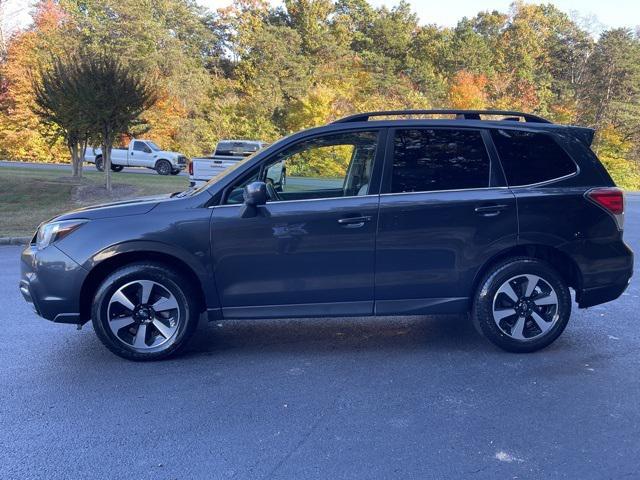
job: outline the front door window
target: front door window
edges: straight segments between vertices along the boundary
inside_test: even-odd
[[[237,183],[231,188],[226,204],[242,203],[242,190],[246,184],[259,180],[267,183],[270,202],[295,200],[362,196],[368,194],[378,137],[378,131],[365,131],[325,135],[301,141],[277,154],[260,169]]]

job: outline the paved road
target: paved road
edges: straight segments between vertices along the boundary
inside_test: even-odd
[[[15,167],[31,169],[54,170],[66,171],[71,172],[71,166],[68,164],[60,164],[44,163],[28,162],[0,161],[0,173],[2,167]],[[154,170],[144,168],[126,167],[121,172],[131,173],[150,174],[158,175]],[[84,168],[90,171],[95,171],[95,168],[93,164],[85,164]],[[188,176],[187,171],[183,171],[177,175]]]
[[[626,294],[615,303],[575,313],[565,333],[551,348],[537,354],[517,355],[501,352],[476,335],[463,317],[237,322],[204,325],[185,357],[153,364],[130,363],[115,357],[100,345],[89,325],[79,332],[68,326],[51,324],[32,315],[17,293],[18,247],[0,247],[0,479],[104,478],[167,479],[243,479],[440,478],[599,479],[640,478],[640,282],[636,279]],[[629,243],[640,253],[640,200],[631,200],[626,233]]]

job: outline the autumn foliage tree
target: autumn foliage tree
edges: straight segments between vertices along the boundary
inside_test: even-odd
[[[77,57],[56,58],[51,68],[41,66],[32,79],[32,86],[34,94],[34,111],[49,129],[52,140],[62,138],[71,155],[72,173],[74,178],[81,177],[84,155],[93,125],[82,100],[83,79],[78,77],[77,65],[79,60]]]
[[[317,125],[347,114],[365,110],[408,108],[496,108],[534,112],[559,122],[580,124],[598,129],[594,146],[600,155],[611,155],[610,169],[617,182],[630,187],[640,159],[640,39],[637,30],[615,29],[594,33],[553,5],[515,1],[507,11],[482,11],[473,17],[463,18],[452,28],[437,27],[435,18],[426,18],[421,25],[409,2],[401,1],[391,8],[374,6],[366,0],[287,0],[275,6],[266,0],[235,0],[227,7],[211,13],[192,0],[165,0],[158,2],[131,0],[42,0],[35,3],[34,25],[8,39],[6,59],[0,64],[0,155],[8,159],[61,160],[63,141],[51,145],[44,129],[31,107],[35,95],[26,73],[54,56],[81,49],[91,56],[107,53],[142,77],[153,79],[159,99],[145,114],[148,121],[146,135],[164,147],[195,155],[211,152],[219,138],[247,137],[270,141],[301,128]]]
[[[484,109],[487,105],[487,79],[485,75],[481,74],[475,74],[465,71],[460,71],[455,75],[450,88],[450,101],[452,107],[460,109]]]
[[[106,180],[105,185],[107,190],[111,192],[111,151],[118,136],[128,133],[134,127],[140,124],[142,114],[154,104],[157,98],[154,89],[137,73],[130,68],[121,64],[118,59],[111,56],[92,56],[82,55],[77,61],[71,74],[75,81],[77,95],[76,100],[83,110],[84,122],[91,126],[90,136],[101,144]]]

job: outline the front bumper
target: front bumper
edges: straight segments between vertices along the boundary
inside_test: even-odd
[[[83,323],[80,314],[80,293],[83,282],[88,272],[77,263],[53,245],[39,251],[32,245],[28,245],[22,253],[21,258],[21,278],[19,284],[19,288],[25,300],[30,304],[37,314],[48,320],[60,323],[70,323],[74,324]]]

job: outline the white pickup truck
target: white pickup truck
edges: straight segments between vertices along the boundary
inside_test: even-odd
[[[248,156],[253,154],[267,145],[261,141],[247,140],[220,140],[216,146],[214,153],[209,157],[192,158],[189,167],[190,186],[195,187],[199,187],[218,174],[227,168],[236,164]]]
[[[188,161],[186,156],[180,153],[161,150],[156,144],[149,140],[136,139],[132,139],[126,149],[119,149],[113,148],[111,152],[111,169],[116,172],[121,171],[125,166],[130,167],[144,167],[156,170],[159,175],[176,175],[187,166]],[[99,171],[104,171],[104,165],[102,153],[100,148],[88,147],[85,152],[85,160],[90,163],[94,163],[96,167]]]

